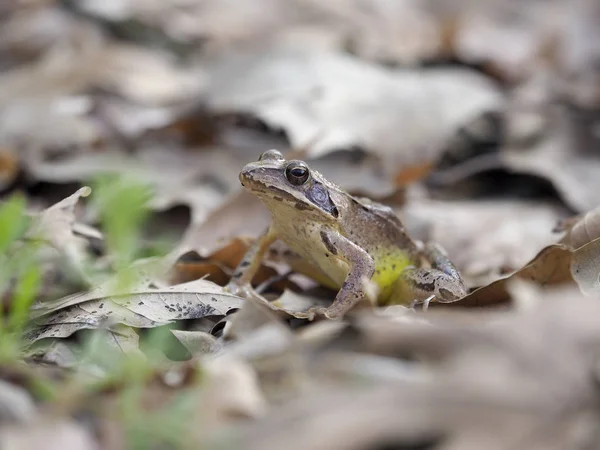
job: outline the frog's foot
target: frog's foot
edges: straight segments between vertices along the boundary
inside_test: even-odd
[[[429,305],[434,298],[435,300],[435,295],[431,295],[423,300],[416,299],[412,301],[410,305],[410,309],[415,310],[417,306],[422,305],[422,310],[427,312]]]
[[[259,299],[263,299],[254,289],[250,284],[239,284],[230,282],[224,287],[224,291],[243,298],[249,299],[250,298]]]
[[[432,295],[423,300],[422,305],[422,309],[423,311],[427,311],[429,307],[430,302],[434,299],[435,299],[435,295]]]
[[[336,311],[331,310],[331,308],[321,307],[312,307],[306,311],[294,313],[294,316],[298,318],[304,318],[310,321],[314,320],[318,316],[323,316],[329,319],[333,319],[334,320],[340,318]]]

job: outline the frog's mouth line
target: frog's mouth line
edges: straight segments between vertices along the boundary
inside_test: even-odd
[[[297,202],[297,199],[293,198],[288,192],[273,185],[267,185],[266,183],[247,177],[246,176],[242,184],[244,187],[254,192],[260,196],[262,195],[282,201],[286,199],[291,202]]]
[[[322,184],[316,183],[312,190],[302,199],[297,198],[289,192],[274,185],[253,178],[247,175],[241,175],[240,179],[243,186],[251,191],[256,195],[265,199],[288,203],[290,207],[303,211],[312,209],[306,205],[310,202],[315,209],[323,213],[328,214],[336,218],[340,215],[337,208],[323,189],[318,189]]]

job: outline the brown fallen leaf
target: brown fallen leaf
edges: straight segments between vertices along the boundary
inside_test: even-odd
[[[20,172],[20,161],[15,150],[9,147],[0,147],[0,191],[2,191],[9,187],[16,179]]]
[[[212,211],[210,215],[204,222],[196,224],[188,229],[179,246],[180,255],[192,250],[202,256],[206,256],[214,252],[233,238],[244,236],[256,237],[270,224],[270,215],[268,210],[258,198],[245,190],[240,189],[225,200],[219,207]],[[238,255],[240,243],[236,243],[234,254]]]
[[[510,299],[508,284],[513,278],[519,278],[533,282],[539,286],[558,285],[572,282],[571,269],[572,253],[565,245],[556,244],[544,248],[540,253],[521,269],[506,277],[495,281],[483,287],[477,289],[451,305],[470,307],[508,306]]]

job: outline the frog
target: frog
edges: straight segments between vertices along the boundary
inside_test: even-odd
[[[246,164],[238,175],[242,186],[260,199],[270,211],[272,219],[267,229],[259,236],[240,261],[225,289],[243,297],[256,297],[251,282],[271,244],[278,239],[282,240],[289,248],[317,269],[329,287],[335,287],[338,292],[332,304],[326,307],[314,307],[295,317],[304,317],[312,320],[319,315],[331,319],[341,319],[360,302],[369,296],[369,282],[377,286],[376,303],[382,305],[396,303],[407,305],[426,304],[433,300],[440,302],[453,302],[467,295],[465,284],[459,272],[441,246],[412,239],[392,208],[364,197],[353,196],[328,180],[302,160],[286,160],[280,151],[271,149],[262,153],[257,161]]]

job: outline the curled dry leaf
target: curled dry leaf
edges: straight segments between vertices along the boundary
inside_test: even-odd
[[[573,251],[571,265],[571,274],[573,278],[577,283],[582,292],[589,295],[600,293],[600,237],[580,247]]]
[[[561,226],[559,231],[566,231],[566,233],[560,242],[568,246],[572,249],[577,249],[586,244],[600,237],[600,208],[596,208],[581,216],[571,218],[564,222]]]
[[[537,256],[522,268],[509,276],[495,281],[487,285],[476,290],[454,303],[457,306],[493,306],[506,305],[510,298],[509,292],[507,289],[507,283],[515,277],[530,281],[541,286],[555,285],[572,282],[573,278],[571,274],[572,252],[563,245],[559,245],[555,244],[544,248]]]
[[[122,324],[136,328],[150,328],[171,323],[178,320],[196,319],[208,316],[223,316],[232,309],[239,308],[244,300],[224,292],[222,288],[205,280],[197,280],[192,282],[160,289],[134,289],[112,295],[96,291],[81,295],[67,297],[43,314],[38,314],[26,333],[26,340],[30,343],[46,338],[65,338],[79,330],[110,327],[114,324]]]
[[[63,257],[69,269],[88,285],[92,283],[83,269],[87,259],[86,250],[88,240],[74,233],[75,219],[75,208],[80,198],[90,196],[91,188],[85,186],[70,196],[43,211],[34,217],[30,227],[24,236],[28,239],[40,240],[46,243],[58,251]]]
[[[590,294],[600,292],[600,208],[596,208],[582,216],[576,217],[569,220],[563,227],[566,232],[565,236],[561,239],[561,243],[568,246],[572,250],[571,273],[572,277],[578,284],[583,293]]]
[[[80,198],[89,196],[92,191],[90,187],[84,186],[68,197],[40,213],[33,221],[30,228],[26,233],[26,237],[30,239],[43,240],[59,250],[66,251],[72,251],[68,248],[73,246],[75,242],[80,242],[73,234],[73,227],[75,223],[75,208]]]
[[[572,282],[576,282],[583,294],[594,294],[600,291],[600,237],[597,236],[600,230],[597,224],[598,220],[598,210],[594,210],[577,220],[567,225],[567,234],[556,244],[546,247],[532,260],[521,269],[507,277],[493,282],[488,285],[476,290],[462,299],[458,303],[465,306],[479,306],[503,303],[510,297],[506,283],[513,278],[517,278],[531,281],[540,286],[545,286]]]

